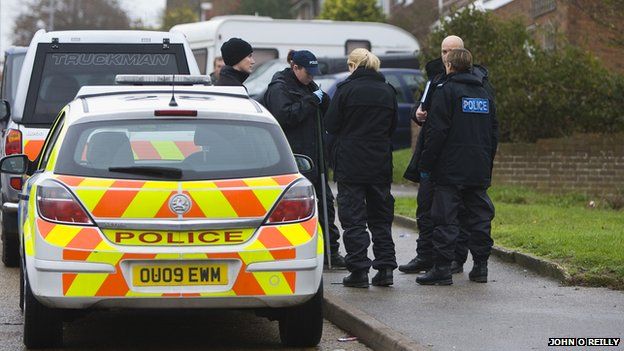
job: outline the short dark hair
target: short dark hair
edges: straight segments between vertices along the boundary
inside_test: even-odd
[[[448,53],[446,60],[450,65],[452,69],[457,72],[463,72],[468,71],[472,68],[472,64],[473,60],[472,55],[469,50],[461,48],[453,49]]]

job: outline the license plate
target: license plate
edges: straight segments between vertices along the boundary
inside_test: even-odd
[[[204,264],[200,263],[192,263],[188,264],[147,265],[134,265],[132,270],[133,274],[133,286],[186,286],[209,285],[228,285],[227,264],[222,264],[208,263]]]

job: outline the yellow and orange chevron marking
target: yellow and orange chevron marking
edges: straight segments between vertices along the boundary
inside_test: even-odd
[[[179,161],[183,160],[190,155],[196,152],[201,151],[201,147],[195,145],[193,141],[146,141],[134,140],[130,142],[134,160],[175,160]],[[82,154],[82,160],[86,162],[86,159],[88,144],[86,144]]]
[[[90,213],[97,218],[178,218],[178,214],[170,211],[168,201],[174,195],[180,193],[186,194],[191,200],[192,204],[190,211],[184,214],[182,218],[220,218],[261,217],[266,215],[282,192],[284,187],[300,177],[299,175],[285,175],[272,177],[253,178],[238,180],[177,182],[165,181],[115,180],[69,176],[57,176],[58,180],[71,187]]]
[[[179,297],[224,296],[277,295],[286,295],[295,293],[297,272],[246,272],[247,267],[250,263],[296,259],[296,247],[313,239],[317,232],[319,222],[315,217],[305,222],[261,227],[256,239],[237,253],[190,253],[186,254],[154,253],[123,253],[105,239],[98,228],[58,224],[36,218],[36,228],[46,242],[63,248],[62,255],[64,260],[109,264],[115,267],[115,273],[62,273],[63,294],[67,296],[84,297],[96,296],[119,297],[125,296],[146,297]],[[242,263],[231,290],[223,292],[205,293],[148,293],[132,291],[129,286],[121,268],[121,263],[126,260],[149,262],[164,259],[188,260],[237,260]],[[322,255],[322,238],[318,237],[318,246]]]
[[[30,161],[34,161],[37,158],[43,147],[44,143],[45,140],[24,140],[24,152],[28,157]]]
[[[149,261],[157,258],[157,254],[129,254],[118,254],[118,260],[114,264],[116,273],[63,273],[63,295],[68,296],[102,296],[111,297],[134,296],[163,296],[180,297],[223,295],[243,296],[258,295],[281,295],[294,293],[296,284],[296,272],[270,272],[271,277],[277,275],[282,283],[281,287],[269,283],[270,277],[263,273],[252,273],[246,272],[247,264],[242,256],[237,253],[203,254],[204,259],[217,260],[239,260],[243,262],[231,291],[224,293],[199,293],[195,294],[163,293],[139,293],[131,291],[121,270],[120,263],[125,260]],[[64,259],[73,260],[90,261],[81,251],[73,250],[64,250],[63,255]],[[295,249],[269,251],[279,259],[295,259]]]
[[[317,219],[312,219],[305,222],[292,224],[271,226],[262,227],[258,236],[257,241],[261,243],[265,248],[270,249],[284,248],[302,245],[310,240],[315,235],[315,231],[318,223]]]
[[[170,160],[182,160],[194,153],[201,150],[201,147],[195,145],[193,141],[139,141],[133,140],[131,144],[135,160],[159,160],[163,159]]]

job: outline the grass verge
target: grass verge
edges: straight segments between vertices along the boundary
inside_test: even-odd
[[[604,199],[598,199],[590,203],[597,208],[588,208],[591,199],[586,195],[570,193],[566,194],[544,194],[523,187],[503,186],[494,186],[488,191],[496,207],[496,216],[494,220],[492,234],[496,245],[547,259],[562,265],[571,276],[574,284],[589,286],[604,286],[624,290],[624,211],[612,209],[617,207]],[[411,150],[407,149],[393,152],[394,171],[393,178],[396,184],[410,183],[402,177],[411,157]],[[413,218],[415,214],[416,198],[397,198],[395,205],[396,213]]]
[[[540,194],[526,189],[514,187],[495,187],[489,192],[496,206],[496,216],[494,220],[492,234],[496,245],[544,258],[559,263],[571,274],[573,284],[589,286],[604,286],[622,290],[624,286],[624,213],[620,211],[584,207],[587,201],[583,195],[554,195]],[[397,198],[395,209],[398,214],[414,217],[416,202],[414,198]]]

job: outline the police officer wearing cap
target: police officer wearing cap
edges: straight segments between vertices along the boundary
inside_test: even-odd
[[[316,166],[312,171],[304,174],[314,185],[317,196],[321,196],[322,192],[319,169],[321,159],[320,155],[319,134],[323,131],[318,129],[319,120],[327,110],[330,99],[328,95],[321,90],[313,80],[314,76],[320,74],[317,58],[314,54],[306,50],[295,51],[291,50],[286,57],[290,66],[274,75],[265,93],[262,102],[276,119],[282,128],[289,142],[293,153],[306,155],[311,158]],[[339,241],[340,233],[335,223],[334,197],[326,181],[325,183],[328,218],[330,255],[332,267],[345,267],[344,259],[339,253]],[[319,208],[319,218],[322,229],[326,228],[323,208]]]
[[[221,48],[222,57],[225,64],[220,70],[218,80],[213,84],[217,86],[244,86],[243,83],[249,76],[255,63],[253,56],[253,50],[250,44],[239,38],[231,38],[222,45]]]
[[[471,72],[472,66],[472,56],[467,49],[452,49],[445,60],[446,80],[437,86],[433,96],[425,132],[426,137],[419,165],[421,179],[429,179],[435,184],[431,211],[431,215],[435,228],[433,232],[434,266],[422,276],[416,279],[417,283],[425,285],[452,285],[451,263],[455,256],[455,245],[460,231],[458,216],[459,209],[463,205],[469,219],[465,228],[470,234],[469,246],[475,264],[469,275],[469,280],[479,282],[487,282],[487,263],[493,243],[491,236],[491,222],[494,217],[494,207],[486,191],[490,185],[493,164],[498,142],[498,126],[493,97],[484,87],[481,79]]]

